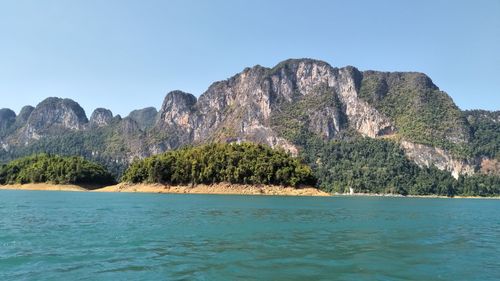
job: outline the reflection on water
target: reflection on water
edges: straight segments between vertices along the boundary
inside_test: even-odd
[[[500,251],[500,200],[466,200],[387,198],[324,198],[182,195],[132,194],[108,194],[20,191],[0,191],[0,280],[75,280],[79,279],[106,280],[315,280],[500,280],[500,263],[498,259]]]

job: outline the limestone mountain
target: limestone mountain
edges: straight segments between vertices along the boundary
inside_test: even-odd
[[[145,130],[151,128],[156,122],[158,116],[158,112],[156,108],[152,107],[148,107],[142,109],[131,111],[128,117],[136,122],[142,130]]]
[[[257,66],[249,68],[225,81],[216,82],[197,100],[194,96],[178,91],[168,93],[161,111],[157,126],[162,131],[169,132],[181,141],[170,143],[170,147],[185,143],[197,143],[211,141],[224,141],[238,139],[264,143],[274,146],[281,146],[295,153],[298,151],[290,136],[300,130],[308,130],[327,140],[334,138],[348,129],[370,137],[382,136],[391,133],[394,129],[389,119],[380,114],[357,96],[356,92],[359,87],[361,73],[354,68],[350,67],[340,69],[334,68],[323,62],[311,60],[289,60],[272,69]]]
[[[365,137],[396,143],[404,152],[406,157],[422,167],[434,167],[452,173],[454,177],[483,173],[498,174],[499,143],[498,132],[498,112],[476,111],[462,112],[445,92],[439,90],[429,77],[422,73],[361,71],[351,66],[337,68],[321,61],[309,59],[286,60],[272,68],[257,66],[247,68],[229,79],[213,83],[199,98],[181,91],[174,91],[167,94],[160,109],[148,108],[134,111],[126,118],[115,116],[108,109],[96,109],[88,120],[83,109],[74,101],[56,98],[47,99],[34,108],[26,106],[18,116],[6,109],[0,111],[0,157],[3,161],[35,152],[43,152],[80,155],[100,161],[118,173],[135,158],[141,158],[186,145],[214,142],[251,141],[282,148],[294,154],[301,154],[311,146],[332,141],[346,141]]]
[[[34,108],[30,113],[25,124],[20,124],[21,126],[13,135],[13,137],[6,139],[14,144],[19,143],[27,143],[48,136],[59,133],[62,131],[75,131],[82,130],[88,122],[88,120],[84,110],[74,101],[69,99],[53,98],[47,98]],[[20,116],[26,114],[26,112],[21,112]],[[25,118],[25,116],[20,118]]]
[[[31,114],[35,109],[33,106],[24,106],[21,110],[19,114],[16,118],[15,126],[14,130],[23,126],[27,123],[29,118],[30,118]]]
[[[15,122],[16,120],[16,116],[15,112],[9,109],[3,108],[5,109],[0,109],[0,136],[4,136],[8,134],[9,130]]]
[[[113,119],[113,115],[111,111],[108,109],[100,108],[96,108],[98,109],[95,109],[90,118],[90,126],[93,127],[102,127],[110,125]]]

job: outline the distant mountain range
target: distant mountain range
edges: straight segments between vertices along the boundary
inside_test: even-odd
[[[149,108],[135,110],[126,117],[114,116],[110,110],[102,108],[96,109],[89,118],[77,102],[68,99],[48,98],[35,107],[25,106],[17,116],[11,109],[0,109],[0,160],[4,162],[18,157],[40,152],[68,155],[80,155],[105,164],[116,174],[120,174],[126,166],[136,158],[142,158],[182,146],[213,142],[248,141],[267,144],[300,155],[309,149],[312,143],[347,142],[365,137],[397,145],[408,159],[423,168],[434,167],[450,173],[456,178],[462,175],[485,174],[500,175],[500,113],[481,110],[461,111],[445,92],[441,91],[426,74],[411,72],[394,72],[360,71],[354,67],[335,68],[324,62],[310,59],[290,59],[270,68],[259,66],[248,68],[226,80],[213,83],[199,98],[181,91],[167,93],[161,109]]]

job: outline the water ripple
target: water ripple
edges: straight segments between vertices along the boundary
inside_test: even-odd
[[[500,280],[500,264],[497,258],[500,253],[500,201],[486,200],[459,200],[384,198],[317,198],[181,195],[96,194],[87,193],[1,191],[0,196],[0,280],[248,280],[332,280],[332,276],[340,280]]]

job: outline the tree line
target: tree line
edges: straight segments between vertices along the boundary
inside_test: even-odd
[[[276,150],[264,145],[249,143],[235,144],[214,144],[195,147],[188,147],[171,151],[134,162],[125,173],[122,180],[126,182],[139,183],[195,184],[203,183],[208,184],[222,182],[245,184],[271,184],[291,186],[305,185],[315,185],[315,180],[312,170],[297,158],[291,156],[283,150]]]
[[[67,157],[45,154],[39,154],[32,156],[21,158],[0,166],[0,184],[15,184],[38,183],[69,184],[81,184],[102,185],[113,184],[115,181],[112,175],[101,165],[86,160],[82,157]]]
[[[283,150],[276,150],[264,145],[250,143],[234,144],[211,144],[174,150],[133,162],[128,168],[121,179],[124,182],[141,183],[190,184],[209,184],[223,182],[246,184],[272,184],[289,186],[312,185],[331,193],[346,193],[351,188],[360,193],[389,193],[407,195],[486,196],[500,195],[500,177],[491,175],[462,176],[457,180],[449,173],[433,167],[423,168],[408,160],[399,146],[391,141],[366,138],[353,138],[347,141],[337,141],[325,142],[319,139],[308,138],[300,153],[300,157],[293,157]],[[61,156],[46,154],[39,154],[17,159],[5,164],[0,165],[0,184],[50,183],[57,184],[82,184],[105,185],[114,183],[116,178],[102,165],[88,161],[81,157]]]

